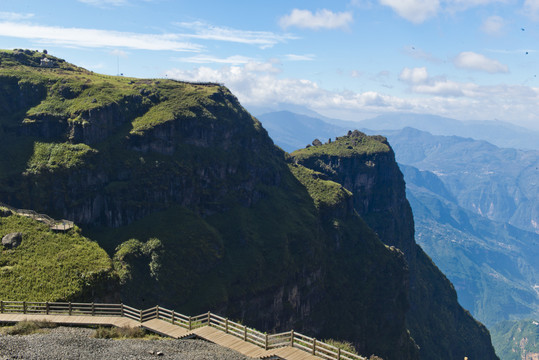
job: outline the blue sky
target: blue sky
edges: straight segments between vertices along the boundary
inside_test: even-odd
[[[139,77],[165,77],[193,81],[214,81],[223,83],[233,91],[247,109],[278,108],[284,104],[308,108],[327,116],[349,120],[359,120],[383,113],[408,112],[440,115],[465,120],[501,120],[539,130],[539,0],[423,0],[245,1],[200,0],[196,1],[152,0],[77,0],[66,1],[3,0],[0,4],[0,40],[3,48],[47,49],[49,53],[96,72]]]

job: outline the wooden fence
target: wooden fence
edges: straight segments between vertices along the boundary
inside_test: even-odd
[[[308,336],[298,333],[293,330],[275,334],[267,334],[209,312],[195,316],[187,316],[174,311],[157,306],[144,310],[138,309],[122,304],[53,302],[0,301],[0,313],[46,314],[51,315],[57,314],[103,316],[127,317],[142,323],[154,319],[160,319],[189,330],[205,326],[210,326],[267,350],[288,346],[297,348],[326,360],[366,360],[366,358],[341,349]]]
[[[1,202],[0,203],[0,207],[6,208],[19,215],[29,217],[33,219],[44,223],[48,225],[51,229],[56,230],[60,230],[65,231],[73,228],[75,224],[71,221],[67,220],[56,220],[44,214],[40,214],[32,210],[20,209],[15,208]]]

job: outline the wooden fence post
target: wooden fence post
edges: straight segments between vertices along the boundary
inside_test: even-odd
[[[212,312],[208,311],[207,321],[207,325],[210,326],[211,326],[211,313]]]
[[[244,327],[244,333],[243,340],[246,341],[247,341],[247,328],[245,324]]]
[[[122,302],[120,305],[120,313],[121,317],[124,317],[124,306]]]
[[[155,315],[158,320],[159,318],[159,307],[157,304],[156,309],[156,314]]]
[[[72,306],[71,302],[69,302],[68,313],[70,316],[72,313]]]
[[[316,351],[316,339],[313,339],[312,355],[315,355]]]
[[[50,311],[49,304],[48,300],[46,303],[46,314],[48,315]]]
[[[290,338],[291,347],[295,346],[294,345],[294,330],[291,330],[291,340]]]
[[[176,323],[175,322],[175,312],[176,311],[172,310],[171,319],[172,324]]]
[[[338,348],[338,355],[337,360],[340,360],[341,358],[341,350],[342,349]]]
[[[142,323],[143,322],[142,309],[139,310],[140,318],[140,322]]]
[[[4,301],[0,301],[0,313],[4,313]]]
[[[23,314],[26,314],[27,310],[26,301],[23,301]]]
[[[229,321],[227,317],[225,320],[225,333],[228,333],[228,329]]]
[[[95,305],[93,301],[91,304],[91,315],[94,316],[95,314]]]
[[[266,332],[265,337],[265,350],[268,350],[268,335]]]
[[[193,317],[189,316],[189,320],[188,327],[189,325],[189,330],[192,330],[192,318]]]

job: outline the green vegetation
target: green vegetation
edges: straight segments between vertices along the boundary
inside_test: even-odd
[[[0,218],[0,236],[15,232],[20,232],[24,235],[21,245],[17,248],[8,250],[4,249],[0,250],[0,299],[5,300],[48,301],[68,301],[83,298],[88,291],[97,291],[113,276],[111,260],[98,244],[85,238],[75,229],[65,233],[56,233],[50,230],[48,226],[32,219],[16,215]]]
[[[89,236],[99,240],[100,244],[113,256],[114,267],[119,276],[125,301],[132,306],[152,306],[156,304],[155,294],[159,294],[159,304],[165,306],[176,303],[181,299],[189,299],[193,287],[213,265],[221,259],[223,250],[222,237],[212,226],[189,210],[178,206],[173,206],[165,211],[152,214],[129,225],[114,229],[108,228],[97,228],[88,232]]]
[[[533,359],[539,357],[539,321],[529,320],[520,320],[516,321],[505,321],[497,324],[491,328],[492,339],[498,356],[504,360],[510,360]]]
[[[55,118],[76,119],[82,112],[97,108],[110,103],[118,102],[127,96],[138,95],[139,87],[130,83],[133,79],[100,75],[75,66],[55,57],[37,52],[30,54],[24,52],[0,51],[0,79],[17,79],[16,87],[30,91],[46,87],[45,98],[26,112],[25,121],[30,122],[42,119],[47,115]],[[54,62],[57,66],[52,68],[40,67],[40,61],[44,57]]]
[[[205,108],[211,106],[223,106],[224,104],[212,100],[211,96],[219,91],[223,91],[221,87],[217,85],[196,85],[185,83],[167,81],[158,86],[159,95],[163,101],[153,107],[147,112],[133,121],[133,128],[131,132],[135,134],[141,134],[145,131],[165,122],[180,118],[215,117]]]
[[[93,336],[94,338],[107,339],[160,339],[161,337],[154,334],[150,335],[143,329],[139,327],[129,327],[98,327],[95,332]]]
[[[316,208],[333,208],[352,196],[352,193],[346,189],[342,187],[342,185],[329,180],[323,180],[324,175],[315,171],[311,170],[300,165],[289,165],[290,170],[299,181],[304,185],[315,204]]]
[[[116,270],[119,275],[120,282],[124,284],[129,280],[131,280],[133,270],[128,262],[129,258],[139,258],[144,256],[149,257],[149,273],[152,278],[158,279],[159,271],[161,267],[160,258],[162,251],[162,244],[160,240],[156,238],[151,238],[145,244],[136,239],[131,239],[119,245],[115,254],[114,258]]]
[[[2,333],[9,335],[28,335],[38,333],[45,331],[42,329],[48,329],[57,327],[57,324],[49,321],[29,321],[25,320],[17,323],[13,326],[11,326],[1,329]]]
[[[368,136],[356,130],[355,130],[346,136],[339,137],[333,142],[324,145],[312,146],[294,151],[293,156],[299,160],[310,157],[318,157],[326,155],[331,156],[336,156],[345,158],[352,157],[356,157],[362,155],[370,155],[376,153],[382,153],[389,152],[390,149],[385,138],[381,136]]]
[[[53,172],[60,169],[69,170],[74,168],[81,167],[86,164],[89,157],[96,154],[97,150],[93,149],[85,144],[53,143],[34,142],[34,152],[28,163],[27,173],[39,173],[45,171]]]
[[[204,218],[183,207],[173,206],[164,211],[152,214],[127,226],[114,229],[104,228],[94,229],[88,232],[89,236],[96,239],[113,255],[115,267],[122,282],[122,291],[133,306],[155,305],[147,299],[155,299],[157,293],[161,306],[173,304],[176,310],[189,314],[200,313],[232,297],[246,296],[285,280],[289,272],[307,264],[302,255],[306,252],[318,252],[320,247],[317,231],[315,209],[306,192],[291,174],[286,174],[284,181],[297,190],[294,195],[282,189],[272,187],[264,189],[264,198],[251,208],[236,205],[227,211]],[[286,214],[282,219],[273,215],[278,212]],[[312,244],[304,249],[305,242]]]
[[[359,354],[354,346],[351,342],[334,340],[335,339],[327,339],[322,341],[325,343],[331,345],[337,348],[354,354],[359,355]]]
[[[178,118],[194,118],[204,116],[212,116],[207,107],[230,106],[221,101],[222,97],[215,94],[220,92],[225,95],[229,95],[228,91],[215,84],[204,84],[198,85],[169,80],[146,80],[102,75],[94,73],[67,63],[61,59],[35,51],[10,51],[2,50],[0,54],[0,93],[19,92],[28,93],[26,106],[14,108],[14,113],[0,115],[0,124],[9,120],[20,120],[29,127],[32,123],[49,122],[62,122],[87,124],[90,120],[90,113],[93,109],[98,111],[112,105],[117,107],[133,120],[132,133],[139,134],[160,124]],[[58,65],[51,68],[40,67],[40,60],[46,58]],[[5,104],[7,108],[13,108],[14,104]]]
[[[236,318],[253,328],[321,329],[316,337],[351,340],[363,354],[380,354],[387,358],[418,359],[417,350],[405,326],[408,303],[408,269],[401,251],[385,246],[362,218],[348,206],[351,202],[385,205],[389,199],[404,206],[376,212],[380,235],[413,234],[411,215],[404,199],[404,185],[394,180],[399,173],[386,139],[355,132],[332,143],[300,150],[291,158],[275,147],[258,121],[245,111],[228,89],[214,84],[190,84],[168,80],[140,80],[94,74],[46,55],[56,66],[44,68],[39,66],[43,53],[0,52],[0,149],[14,157],[0,160],[0,199],[8,204],[74,220],[93,243],[76,230],[55,235],[46,226],[18,216],[0,218],[1,233],[23,232],[23,244],[14,250],[3,250],[0,259],[0,298],[8,300],[88,300],[119,294],[123,302],[141,309],[158,304],[191,315],[214,309],[224,309],[225,316]],[[355,178],[359,170],[368,177],[384,167],[388,179],[371,178],[376,185],[355,198],[331,176],[338,171]],[[432,278],[443,288],[452,289],[434,276],[413,283],[430,291],[424,297],[441,293],[427,288]],[[427,342],[445,355],[449,347],[436,347],[436,333],[428,334]],[[449,314],[435,309],[421,325]],[[442,333],[452,343],[460,329],[451,328]],[[349,165],[346,169],[336,166],[341,160]],[[399,220],[398,227],[385,226]],[[305,166],[289,165],[292,160]]]

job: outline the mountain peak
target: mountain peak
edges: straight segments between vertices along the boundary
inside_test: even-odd
[[[299,159],[313,156],[328,155],[344,157],[350,157],[365,154],[382,153],[389,152],[390,148],[385,137],[377,135],[369,136],[358,130],[349,131],[347,135],[338,137],[333,141],[329,140],[323,147],[321,142],[316,138],[313,142],[313,146],[307,146],[306,148],[295,151],[293,156]]]

